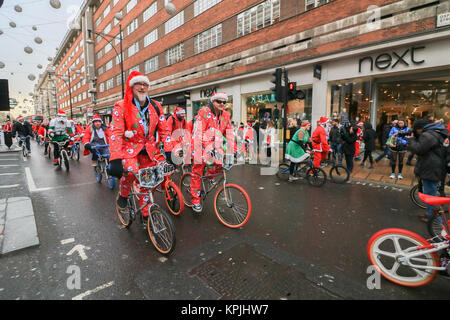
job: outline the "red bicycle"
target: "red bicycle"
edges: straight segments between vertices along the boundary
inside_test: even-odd
[[[396,228],[384,229],[374,234],[370,239],[367,246],[367,251],[369,259],[371,263],[383,277],[397,284],[410,287],[422,286],[431,283],[439,272],[445,275],[450,275],[450,236],[448,219],[446,219],[444,210],[440,210],[434,219],[436,228],[431,238],[427,240],[415,233],[407,230]],[[419,197],[424,203],[435,206],[440,206],[450,203],[450,198],[430,196],[419,193]]]

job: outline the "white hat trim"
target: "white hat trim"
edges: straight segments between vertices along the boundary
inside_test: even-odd
[[[183,109],[178,111],[177,110],[176,114],[184,114],[187,112]]]
[[[211,97],[211,101],[218,100],[218,99],[222,99],[228,101],[228,95],[227,97],[226,93],[222,92],[218,92],[216,93]]]
[[[143,82],[149,85],[150,87],[150,82],[148,78],[147,77],[143,75],[138,75],[140,76],[136,76],[131,79],[130,78],[129,85],[131,87],[135,84],[139,82]]]

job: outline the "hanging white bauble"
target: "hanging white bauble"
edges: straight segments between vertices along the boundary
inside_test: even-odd
[[[18,5],[17,4],[14,8],[15,11],[18,12],[22,12],[22,8]]]
[[[176,8],[174,4],[170,2],[166,4],[165,7],[166,12],[170,15],[174,15],[176,12]]]
[[[34,27],[33,25],[32,30],[37,31],[37,27],[35,25]]]
[[[37,67],[38,69],[42,69],[44,67],[40,64],[38,64]]]
[[[37,78],[32,74],[29,74],[28,77],[29,80],[33,81]]]
[[[58,0],[50,0],[49,2],[52,8],[53,7],[55,9],[59,9],[61,6],[61,2]]]
[[[38,44],[42,44],[43,41],[42,40],[40,37],[37,37],[33,40]]]
[[[30,47],[28,46],[24,48],[24,50],[26,53],[31,54],[33,51],[34,50]]]
[[[12,28],[15,28],[17,26],[16,23],[15,23],[11,21],[9,24]]]
[[[47,60],[51,62],[53,59],[52,57],[48,57]]]
[[[2,62],[0,62],[0,69],[4,68],[5,66],[6,65]]]

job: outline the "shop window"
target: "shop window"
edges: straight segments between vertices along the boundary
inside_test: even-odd
[[[368,122],[370,118],[371,92],[371,81],[360,81],[358,82],[338,83],[331,86],[331,107],[330,114],[332,118],[340,119],[341,122],[347,119],[351,122],[357,122],[359,121]]]

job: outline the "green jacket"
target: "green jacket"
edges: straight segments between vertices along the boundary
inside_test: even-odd
[[[291,140],[287,145],[285,157],[292,162],[299,163],[303,161],[309,157],[309,154],[305,152],[305,151],[297,142],[303,143],[305,145],[310,141],[310,137],[308,132],[304,128],[300,128],[302,129],[297,130]]]

